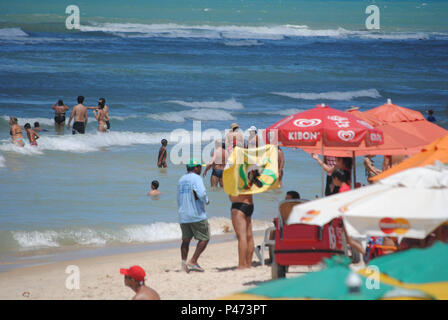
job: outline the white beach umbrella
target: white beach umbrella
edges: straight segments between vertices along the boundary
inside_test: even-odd
[[[435,166],[415,168],[403,171],[380,181],[373,185],[302,204],[294,207],[287,223],[292,224],[302,223],[322,226],[337,217],[342,216],[349,235],[356,237],[363,236],[392,236],[423,239],[432,231],[448,219],[448,167],[439,164]]]

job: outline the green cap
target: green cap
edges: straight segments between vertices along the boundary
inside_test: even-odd
[[[192,157],[188,163],[187,162],[187,167],[191,168],[199,166],[202,166],[202,163],[199,161],[193,158]]]

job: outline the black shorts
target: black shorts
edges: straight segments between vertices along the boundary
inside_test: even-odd
[[[253,213],[254,209],[254,205],[240,202],[234,202],[236,203],[232,203],[232,205],[231,209],[234,209],[239,210],[245,214],[247,218],[248,217],[251,217]]]
[[[85,132],[85,123],[83,122],[74,122],[73,127],[72,134],[77,134],[75,133],[84,134]]]
[[[54,118],[54,119],[56,123],[56,124],[60,124],[65,123],[65,115],[56,115]]]
[[[109,131],[110,127],[110,121],[108,120],[106,122],[107,128]]]
[[[220,179],[223,177],[223,170],[221,169],[213,169],[212,171],[212,175],[213,175]]]

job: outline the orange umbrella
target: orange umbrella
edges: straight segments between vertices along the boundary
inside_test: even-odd
[[[427,145],[436,139],[444,136],[448,134],[447,130],[428,121],[424,117],[420,112],[402,107],[392,103],[390,99],[388,99],[387,103],[373,109],[363,112],[368,116],[372,116],[380,121],[385,122],[399,129],[422,139]]]
[[[448,134],[443,137],[436,140],[427,146],[423,148],[421,152],[405,160],[393,167],[370,179],[370,181],[376,181],[387,177],[398,172],[411,168],[434,164],[435,161],[438,160],[444,163],[448,163]]]

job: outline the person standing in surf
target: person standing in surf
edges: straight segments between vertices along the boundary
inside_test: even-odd
[[[104,104],[101,104],[100,102],[98,109],[93,109],[94,116],[98,123],[98,132],[107,132],[107,128],[106,117],[104,109]]]
[[[159,150],[157,166],[160,168],[166,168],[167,166],[166,160],[167,156],[167,141],[166,139],[162,139],[161,142],[162,145]]]
[[[78,133],[84,135],[88,120],[88,112],[87,108],[83,105],[84,100],[84,96],[78,96],[77,100],[78,104],[74,106],[67,125],[67,129],[70,129],[70,125],[73,118],[74,118],[73,128],[72,133],[73,135]]]
[[[227,154],[225,149],[225,145],[223,144],[221,139],[215,140],[215,149],[213,152],[212,158],[209,163],[206,167],[204,171],[203,176],[205,177],[209,169],[212,168],[212,172],[210,180],[211,187],[217,187],[219,182],[219,186],[223,187],[223,172],[226,164]]]
[[[23,134],[22,129],[18,124],[18,119],[15,117],[10,117],[9,123],[10,125],[10,133],[12,140],[13,144],[23,147],[25,146],[25,142]]]
[[[69,107],[64,104],[63,100],[59,99],[58,102],[51,107],[55,112],[55,116],[54,118],[55,124],[55,128],[56,132],[63,132],[64,130],[66,117],[66,113],[69,109]]]
[[[111,129],[110,128],[109,109],[110,108],[106,105],[106,101],[105,98],[99,98],[97,107],[87,107],[87,109],[96,110],[103,108],[104,114],[105,122],[107,126],[107,130]]]

